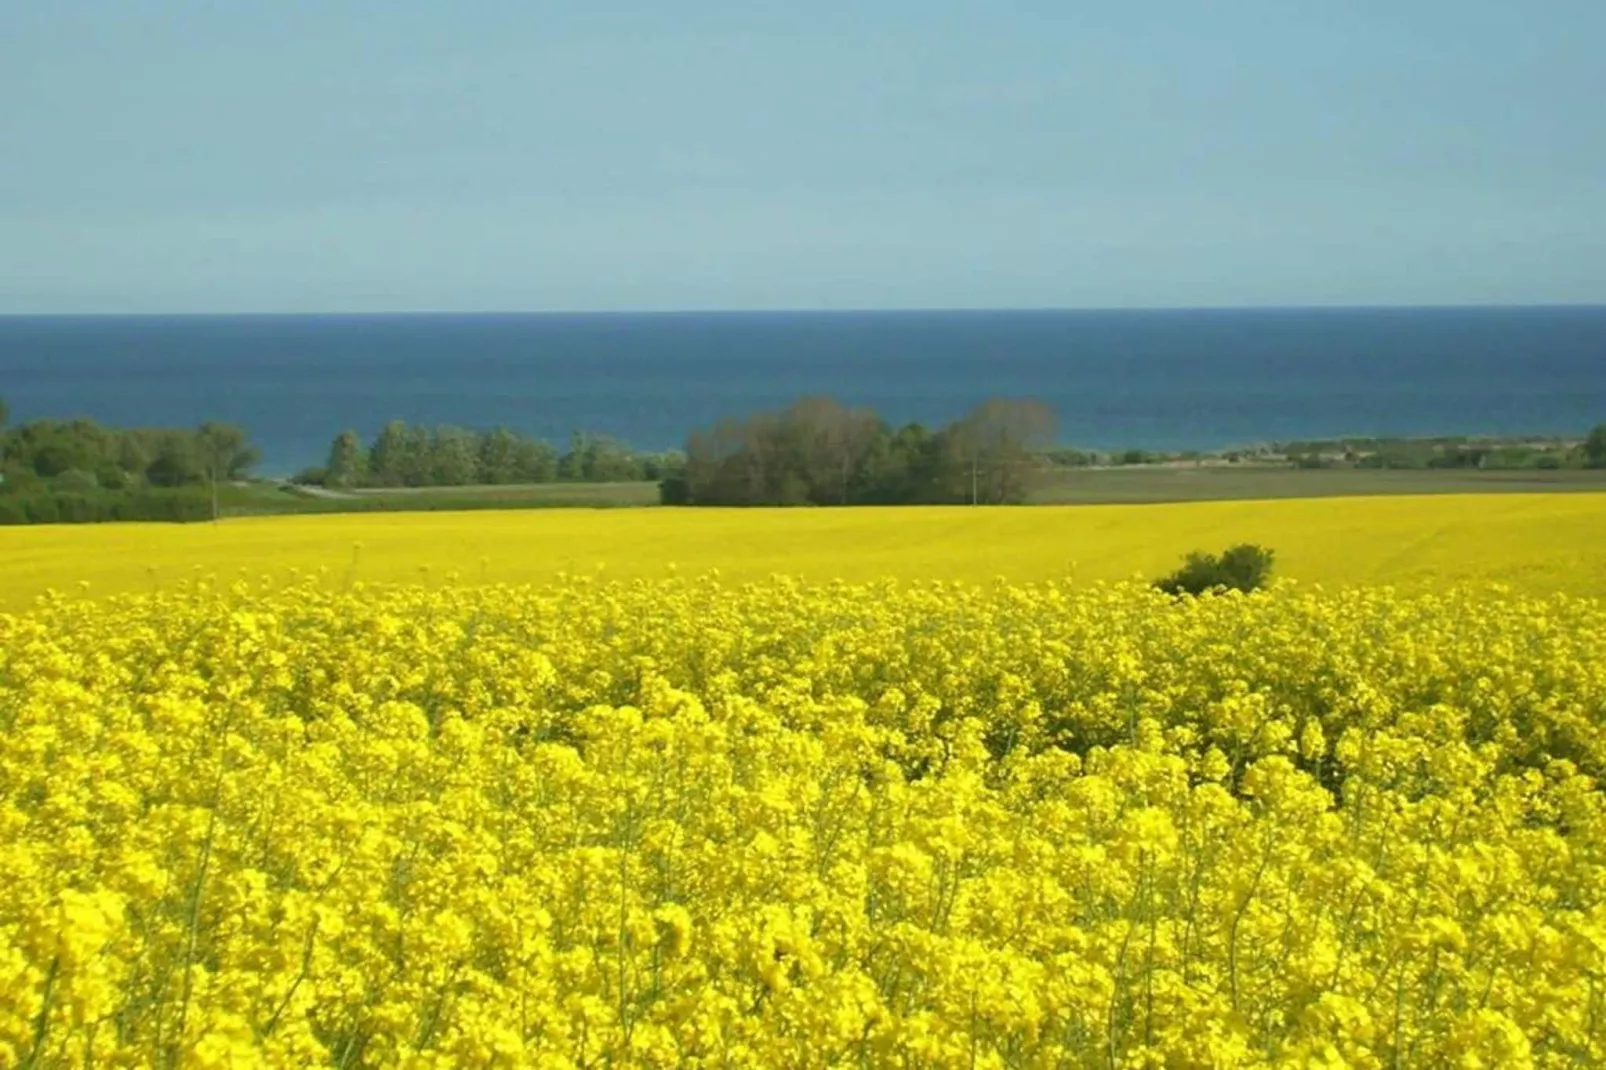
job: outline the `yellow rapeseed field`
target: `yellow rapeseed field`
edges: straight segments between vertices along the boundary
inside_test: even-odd
[[[191,583],[101,601],[67,594],[0,621],[0,1066],[815,1067],[1569,1067],[1606,1065],[1606,662],[1606,603],[1480,590],[1416,595],[1284,585],[1266,594],[1173,601],[1141,585],[730,582],[714,578],[604,581],[583,577],[541,587],[364,588]]]
[[[0,528],[0,609],[24,607],[47,588],[68,589],[83,581],[96,595],[168,587],[198,572],[225,574],[322,570],[329,581],[438,582],[455,570],[464,581],[534,582],[605,565],[609,576],[661,577],[671,563],[691,573],[717,567],[729,579],[750,580],[781,572],[814,581],[884,578],[1040,581],[1070,577],[1082,582],[1158,575],[1191,549],[1218,550],[1235,541],[1255,541],[1277,550],[1279,573],[1309,583],[1386,583],[1426,590],[1449,582],[1499,580],[1531,593],[1567,592],[1606,595],[1606,494],[1509,494],[1014,508],[931,507],[793,510],[570,510],[322,516],[230,520],[218,525],[124,525]]]
[[[6,606],[0,614],[0,1067],[219,1067],[1581,1067],[1606,1065],[1606,607],[1606,497],[1582,496],[1354,500],[1109,508],[475,513],[0,530]],[[1287,581],[1258,594],[1174,600],[1122,578],[1243,539],[1276,547]]]

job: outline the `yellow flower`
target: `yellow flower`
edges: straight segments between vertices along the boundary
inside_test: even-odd
[[[950,583],[575,577],[550,586],[326,587],[313,571],[284,584],[190,587],[95,601],[56,599],[0,621],[0,1065],[381,1066],[786,1065],[1366,1067],[1606,1065],[1606,863],[1606,731],[1598,714],[1606,691],[1606,606],[1585,598],[1530,598],[1510,592],[1283,588],[1252,598],[1171,601],[1143,587]]]

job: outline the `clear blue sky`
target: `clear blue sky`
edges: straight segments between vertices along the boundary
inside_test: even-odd
[[[578,2],[0,0],[0,312],[969,307],[1606,302],[1606,3],[1601,0],[1154,0],[1148,3],[968,0],[642,0]]]

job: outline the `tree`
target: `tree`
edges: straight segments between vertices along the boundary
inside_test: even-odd
[[[558,459],[555,449],[548,443],[540,439],[518,438],[514,463],[514,482],[527,483],[549,483],[557,480]]]
[[[1031,476],[1041,463],[1039,452],[1053,443],[1053,415],[1045,406],[1031,402],[993,400],[935,433],[914,422],[894,431],[871,410],[849,408],[828,397],[807,397],[778,412],[756,412],[741,420],[727,418],[688,437],[684,458],[666,500],[705,505],[761,505],[895,503],[1015,502],[1025,499]]]
[[[817,504],[847,504],[853,475],[865,461],[873,441],[884,430],[880,420],[869,410],[848,408],[830,397],[806,397],[794,403],[782,414],[778,431],[784,443],[785,462],[806,487],[808,500]]]
[[[587,481],[588,455],[589,450],[588,437],[586,433],[577,430],[571,432],[568,449],[559,457],[557,464],[557,480],[567,482]]]
[[[1052,410],[1041,402],[995,398],[981,403],[952,428],[953,439],[968,471],[971,504],[1018,502],[1024,500],[1029,487],[1029,478],[1036,464],[1034,455],[1052,446],[1055,422]]]
[[[758,505],[798,505],[808,501],[808,488],[805,480],[795,463],[788,463],[795,455],[788,448],[783,413],[759,413],[748,420],[743,430],[743,446],[736,458],[737,478],[744,487],[748,504]]]
[[[59,493],[87,494],[100,489],[100,483],[94,473],[79,469],[68,469],[52,479],[52,489]]]
[[[209,473],[222,480],[242,480],[259,460],[259,453],[249,440],[245,431],[236,425],[214,421],[205,423],[196,432],[196,441],[204,466]]]
[[[465,486],[474,483],[478,473],[480,449],[479,437],[472,431],[450,426],[436,427],[429,444],[429,461],[426,480],[430,485],[451,486]]]
[[[360,438],[354,430],[347,430],[340,433],[332,442],[324,474],[325,485],[333,487],[353,487],[361,484],[366,474],[366,457]]]
[[[557,477],[560,481],[577,482],[618,482],[639,480],[642,476],[642,466],[640,460],[626,444],[608,435],[576,431],[571,434],[569,450],[559,459]]]
[[[1583,448],[1586,465],[1591,468],[1606,468],[1606,422],[1594,427],[1585,441]]]
[[[739,504],[742,500],[739,490],[735,485],[735,461],[742,448],[742,423],[726,417],[706,431],[694,431],[688,437],[686,445],[686,460],[682,473],[685,485],[685,502],[697,504]]]
[[[921,500],[932,500],[930,496],[936,484],[929,472],[931,458],[934,454],[932,433],[920,423],[912,422],[891,433],[882,425],[867,447],[852,488],[851,501],[869,504],[898,504]]]
[[[429,429],[423,425],[411,426],[401,420],[393,420],[386,423],[375,440],[368,457],[369,484],[380,486],[428,486],[433,480],[433,440]]]
[[[683,451],[672,449],[656,453],[634,454],[636,460],[639,464],[641,481],[655,481],[664,478],[669,474],[682,472],[685,460]]]
[[[9,419],[9,407],[4,397],[0,395],[0,428],[4,428],[7,424]]]
[[[242,478],[257,461],[259,456],[242,429],[234,425],[217,422],[207,422],[200,427],[195,436],[195,443],[211,489],[211,505],[212,519],[217,520],[220,514],[218,488],[220,481]]]
[[[403,484],[409,486],[431,486],[433,476],[432,459],[433,436],[429,428],[421,424],[407,428],[403,458]]]
[[[891,432],[872,411],[848,408],[828,397],[807,397],[778,412],[755,412],[743,420],[726,419],[688,436],[684,457],[675,457],[665,466],[678,477],[670,495],[677,501],[700,504],[743,505],[845,504],[876,499],[893,465],[887,443]]]
[[[151,432],[140,430],[127,430],[120,435],[113,459],[116,465],[124,471],[136,476],[145,473],[154,459],[154,444]]]
[[[184,431],[164,430],[150,433],[144,437],[150,459],[144,470],[145,479],[151,486],[173,488],[197,482],[203,477],[204,467],[199,457],[195,435]]]
[[[410,437],[408,425],[402,420],[393,420],[386,423],[377,436],[369,453],[369,477],[372,484],[380,486],[400,486],[405,484],[405,478],[410,466]]]
[[[595,434],[588,437],[588,475],[590,480],[596,482],[629,482],[640,481],[643,477],[643,460],[626,442],[608,435]]]
[[[39,420],[20,425],[9,433],[6,442],[6,458],[16,466],[29,468],[44,478],[52,478],[70,469],[94,470],[113,453],[116,433],[90,420],[79,419],[71,421]]]
[[[518,458],[519,440],[517,435],[505,428],[498,427],[480,438],[477,478],[481,484],[494,485],[514,483],[518,476]]]

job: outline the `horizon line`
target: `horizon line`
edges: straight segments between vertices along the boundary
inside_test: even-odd
[[[645,317],[925,315],[1265,312],[1514,311],[1606,309],[1606,300],[1598,301],[1368,304],[1360,303],[1148,305],[897,306],[721,308],[515,309],[501,308],[465,309],[436,308],[369,310],[313,310],[9,312],[0,311],[0,320],[85,319],[334,319],[436,317]]]

